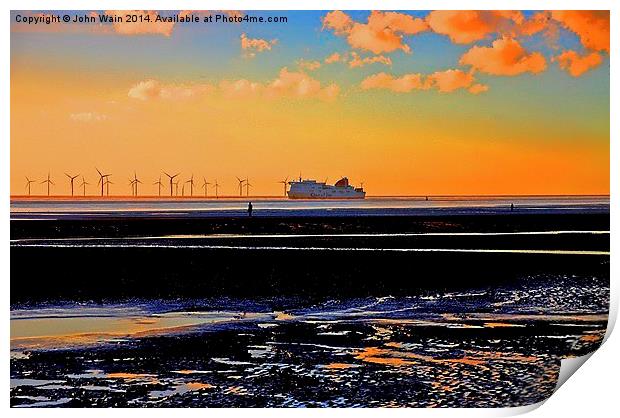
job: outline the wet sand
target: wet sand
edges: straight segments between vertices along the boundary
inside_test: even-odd
[[[129,298],[156,298],[231,296],[242,297],[279,296],[326,297],[408,295],[431,289],[450,289],[521,281],[529,275],[595,274],[608,275],[609,215],[596,214],[562,215],[508,215],[334,218],[127,219],[11,221],[11,304],[57,300],[103,300]]]
[[[292,407],[307,406],[458,407],[494,407],[519,406],[542,401],[552,394],[559,371],[559,358],[587,353],[598,346],[604,333],[605,321],[585,316],[581,321],[533,319],[503,319],[503,328],[478,320],[432,322],[361,320],[354,321],[306,320],[255,320],[234,322],[184,333],[142,337],[100,345],[27,351],[22,358],[12,360],[11,400],[12,406],[46,406],[50,401],[71,407],[97,406]]]
[[[605,213],[547,214],[277,218],[133,218],[11,220],[11,405],[15,407],[205,406],[334,407],[491,407],[520,406],[545,400],[554,390],[561,358],[583,355],[599,347],[606,326],[609,297],[609,213]]]
[[[228,234],[335,234],[368,233],[495,232],[578,230],[583,231],[609,231],[609,207],[603,213],[574,213],[552,214],[543,212],[526,214],[506,212],[502,214],[453,214],[421,215],[409,216],[396,214],[391,216],[321,216],[309,217],[299,216],[247,217],[243,212],[235,216],[212,218],[192,217],[183,213],[168,217],[162,217],[155,213],[132,217],[126,217],[112,214],[78,219],[10,219],[11,239],[36,238],[97,237],[119,238],[149,236]]]

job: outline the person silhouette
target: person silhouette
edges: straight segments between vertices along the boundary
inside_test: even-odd
[[[511,211],[514,211],[514,205],[515,204],[511,203],[510,208]]]
[[[253,207],[251,202],[249,202],[247,211],[248,211],[249,218],[250,217],[252,217]]]

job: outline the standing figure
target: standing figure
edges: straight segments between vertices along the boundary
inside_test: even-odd
[[[251,202],[249,202],[247,211],[248,211],[249,218],[250,217],[252,217],[253,207]]]

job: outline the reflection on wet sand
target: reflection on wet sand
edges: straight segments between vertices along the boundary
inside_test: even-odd
[[[551,321],[582,322],[606,322],[609,314],[585,314],[581,315],[567,314],[513,314],[491,313],[464,313],[459,315],[451,314],[443,314],[442,317],[447,320],[454,321],[472,320],[485,321],[493,321],[497,320],[508,321],[533,321],[540,320]]]
[[[523,327],[526,325],[520,324],[513,324],[501,322],[485,322],[483,327],[493,328],[512,327]]]
[[[515,329],[522,333],[498,340],[494,328],[453,328],[392,323],[379,326],[366,322],[279,321],[278,327],[258,327],[265,318],[252,322],[228,322],[224,327],[196,332],[135,338],[132,344],[104,345],[92,352],[88,347],[55,351],[35,350],[15,365],[14,373],[21,377],[12,381],[11,401],[17,405],[46,406],[50,402],[66,398],[68,406],[92,405],[103,406],[371,406],[497,406],[516,405],[543,400],[553,391],[559,368],[556,353],[570,353],[570,341],[552,338],[532,338],[528,327]],[[586,323],[581,333],[581,351],[591,349],[601,332],[595,323]],[[41,372],[38,364],[55,363],[50,375]],[[483,332],[464,339],[462,332]],[[358,398],[360,392],[366,394],[362,400]],[[269,314],[274,322],[277,315]]]
[[[70,317],[40,318],[36,317],[15,319],[11,321],[11,351],[79,346],[106,343],[126,339],[162,335],[180,334],[197,331],[204,326],[244,321],[264,321],[257,325],[262,328],[276,327],[278,322],[287,321],[302,321],[308,323],[317,323],[316,314],[296,315],[278,311],[273,313],[247,312],[203,312],[199,313],[185,312],[177,312],[139,317],[122,318],[114,317]],[[484,328],[524,328],[527,321],[583,322],[592,323],[606,321],[607,315],[544,315],[522,314],[443,314],[425,319],[389,318],[377,318],[372,316],[383,312],[334,312],[329,315],[338,319],[327,321],[329,323],[345,323],[353,318],[361,319],[373,326],[377,335],[391,333],[387,325],[405,325],[409,326],[477,329]],[[592,342],[600,341],[598,336],[584,335],[581,340]],[[350,331],[339,331],[343,335]],[[324,332],[320,335],[335,334]],[[370,316],[365,319],[359,317]]]
[[[588,334],[581,336],[580,339],[583,342],[592,342],[594,343],[599,342],[603,339],[603,335],[599,334]]]
[[[105,377],[113,379],[139,380],[148,379],[150,380],[156,376],[152,374],[140,373],[132,373],[122,372],[118,372],[116,373],[109,373],[105,375]]]
[[[324,366],[322,367],[329,369],[335,370],[346,369],[357,367],[361,367],[359,365],[344,363],[331,363]]]
[[[212,385],[207,383],[194,382],[190,382],[185,385],[188,390],[192,390],[211,389],[216,387]]]
[[[209,371],[195,370],[174,370],[171,372],[184,375],[199,374],[206,373],[210,373]]]
[[[487,361],[482,358],[474,358],[467,355],[459,358],[435,358],[431,356],[391,349],[372,347],[368,347],[357,353],[355,358],[367,362],[382,364],[399,367],[416,364],[422,362],[442,364],[458,363],[473,366],[483,366]],[[402,344],[392,342],[387,344],[386,347],[395,348],[399,349],[404,347]]]
[[[554,391],[561,358],[588,354],[602,342],[607,321],[608,289],[592,280],[564,281],[556,280],[550,285],[530,284],[527,288],[461,291],[408,297],[375,297],[303,303],[288,299],[265,304],[257,300],[165,301],[109,305],[52,306],[11,310],[11,406],[168,406],[220,407],[225,406],[437,407],[514,406],[543,401]]]
[[[108,342],[125,338],[133,338],[176,333],[191,332],[198,326],[244,320],[253,320],[259,318],[268,318],[267,314],[240,314],[236,312],[203,312],[199,313],[185,312],[173,312],[148,316],[128,318],[101,316],[39,318],[40,317],[21,318],[11,320],[11,348],[15,350],[20,349],[38,349],[86,345]]]

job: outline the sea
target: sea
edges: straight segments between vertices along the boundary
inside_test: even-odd
[[[371,197],[361,200],[298,200],[263,198],[194,199],[190,198],[165,199],[149,198],[142,199],[118,198],[93,199],[85,198],[56,198],[52,199],[38,198],[15,198],[11,200],[10,209],[12,219],[61,218],[69,219],[111,216],[120,217],[142,217],[148,214],[161,217],[228,217],[246,214],[249,201],[253,206],[253,216],[261,217],[300,216],[382,216],[466,214],[501,214],[511,210],[511,204],[517,213],[554,213],[609,212],[609,196],[498,196],[494,197],[482,196],[433,196],[427,197]]]

